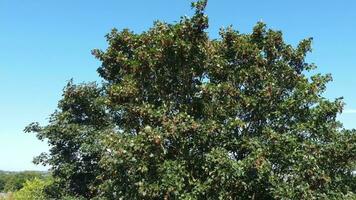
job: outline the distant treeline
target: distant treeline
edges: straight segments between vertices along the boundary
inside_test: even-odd
[[[36,178],[40,179],[44,179],[49,176],[49,173],[47,172],[32,171],[14,172],[0,171],[0,191],[1,193],[6,192],[12,192],[20,190],[23,186],[26,181],[28,180],[32,180]]]

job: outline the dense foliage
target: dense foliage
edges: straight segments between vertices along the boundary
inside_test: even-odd
[[[204,13],[206,1],[194,2],[195,13],[191,18],[183,17],[179,22],[172,24],[157,22],[148,31],[138,34],[128,30],[118,31],[114,30],[106,37],[109,45],[106,51],[94,50],[94,54],[103,64],[97,71],[104,80],[102,86],[94,83],[76,85],[70,82],[64,90],[63,98],[59,103],[58,110],[51,116],[49,125],[32,124],[25,130],[36,132],[39,139],[48,141],[51,147],[49,154],[39,156],[36,162],[51,165],[55,180],[47,193],[57,198],[63,194],[82,196],[86,198],[116,199],[120,197],[124,199],[316,199],[353,198],[356,191],[354,177],[356,148],[356,135],[354,130],[344,130],[335,117],[342,111],[343,103],[341,99],[331,101],[321,96],[331,76],[318,74],[307,76],[305,72],[311,74],[315,66],[305,61],[306,54],[311,50],[311,39],[304,39],[296,48],[285,43],[281,32],[267,29],[265,24],[257,23],[251,34],[243,34],[231,28],[221,29],[220,39],[209,39],[207,32],[208,18]]]
[[[18,190],[21,189],[26,181],[31,180],[35,178],[41,179],[45,179],[48,175],[47,173],[43,172],[34,172],[30,171],[20,172],[12,172],[0,171],[0,192],[2,193],[9,192],[13,192]]]
[[[22,188],[18,191],[15,192],[12,197],[15,200],[46,200],[47,198],[45,192],[45,188],[46,186],[51,184],[51,179],[42,180],[37,178],[31,180],[27,180],[24,184],[23,188]]]
[[[15,191],[7,191],[7,193],[2,193],[2,195],[0,195],[0,200],[43,200],[52,199],[52,198],[48,196],[47,192],[46,192],[48,187],[53,183],[53,179],[50,175],[46,175],[46,176],[37,177],[28,179],[25,181],[20,189]],[[72,196],[63,196],[62,195],[61,200],[82,200],[82,198],[80,198]]]

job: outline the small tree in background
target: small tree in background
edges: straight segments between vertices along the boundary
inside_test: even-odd
[[[306,63],[305,56],[311,49],[311,39],[302,40],[295,48],[283,41],[281,32],[267,29],[264,23],[258,23],[251,34],[243,34],[230,28],[220,30],[220,39],[210,40],[207,33],[208,19],[204,13],[206,1],[194,2],[195,13],[191,18],[183,17],[179,22],[172,24],[157,22],[148,31],[138,34],[128,30],[118,31],[114,29],[107,37],[109,45],[106,51],[94,50],[93,54],[103,63],[98,72],[105,82],[101,85],[91,84],[76,85],[69,83],[59,104],[59,109],[51,117],[50,124],[41,128],[37,123],[28,126],[26,131],[34,131],[41,140],[46,139],[51,146],[49,154],[38,157],[37,162],[50,165],[60,189],[65,193],[83,196],[87,198],[126,199],[326,199],[355,197],[355,178],[352,173],[355,169],[356,135],[354,130],[344,130],[336,118],[343,105],[341,99],[330,101],[322,96],[326,83],[331,80],[330,75],[317,74],[310,77],[303,73],[316,67],[312,64]]]
[[[24,184],[23,188],[22,188],[14,193],[12,197],[15,200],[47,200],[46,195],[44,190],[46,186],[50,184],[51,180],[49,179],[43,180],[36,178],[35,179],[29,180],[27,180]]]

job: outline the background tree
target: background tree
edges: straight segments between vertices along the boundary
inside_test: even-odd
[[[37,178],[31,180],[27,180],[24,184],[24,187],[14,193],[12,197],[13,197],[14,200],[45,200],[47,199],[45,194],[44,192],[44,188],[48,185],[49,185],[51,180],[49,179],[45,180],[41,180]]]
[[[12,199],[15,200],[46,200],[52,198],[47,196],[49,195],[46,192],[47,188],[53,183],[53,179],[49,176],[47,178],[43,179],[41,179],[35,178],[31,180],[27,180],[24,184],[23,188],[15,192],[7,198],[5,199],[8,200]],[[61,199],[64,200],[81,200],[84,198],[79,198],[71,196],[62,196]]]
[[[105,82],[101,85],[89,84],[74,85],[70,83],[66,88],[58,110],[52,115],[49,126],[40,127],[37,123],[31,125],[25,130],[36,132],[39,139],[47,139],[51,147],[49,155],[40,156],[37,162],[51,165],[55,177],[66,193],[83,196],[87,198],[97,197],[109,199],[204,199],[325,199],[354,197],[355,144],[356,140],[355,130],[344,130],[335,117],[342,111],[342,99],[331,101],[321,96],[331,75],[305,75],[306,71],[310,72],[316,66],[305,61],[305,56],[311,49],[311,39],[302,40],[296,48],[284,43],[281,31],[268,30],[265,24],[258,23],[251,34],[243,34],[230,28],[220,30],[220,39],[209,39],[207,32],[208,19],[204,12],[207,1],[194,2],[195,14],[190,18],[184,17],[174,25],[156,21],[152,28],[138,35],[128,30],[118,31],[114,29],[107,37],[109,46],[106,51],[94,50],[93,54],[103,63],[98,72]]]
[[[13,192],[18,190],[22,188],[24,184],[27,180],[31,180],[35,178],[42,179],[44,179],[49,176],[48,174],[41,172],[26,171],[22,172],[12,172],[0,171],[0,192],[4,193],[7,192]]]

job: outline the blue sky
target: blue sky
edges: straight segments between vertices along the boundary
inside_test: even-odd
[[[31,122],[36,121],[45,124],[49,116],[55,109],[67,80],[74,78],[74,82],[100,81],[95,69],[101,64],[90,54],[91,49],[107,47],[104,36],[112,28],[129,28],[136,32],[140,32],[150,27],[153,21],[158,19],[168,22],[178,21],[181,15],[191,15],[190,0],[132,0],[128,1],[106,0],[99,1],[71,0],[52,1],[44,0],[0,0],[0,157],[0,170],[43,170],[47,168],[33,165],[31,161],[34,156],[48,149],[46,144],[37,140],[33,135],[23,133],[24,127]],[[210,20],[209,34],[216,39],[219,27],[231,25],[236,29],[245,33],[250,32],[256,21],[263,20],[271,28],[283,31],[286,41],[294,45],[300,40],[307,37],[314,37],[313,52],[307,59],[315,63],[319,66],[317,72],[333,74],[334,81],[329,85],[325,96],[332,99],[338,97],[343,96],[346,103],[345,112],[340,117],[346,128],[356,128],[356,26],[356,1],[352,0],[300,0],[296,1],[274,0],[265,1],[257,0],[210,0],[207,10]]]

